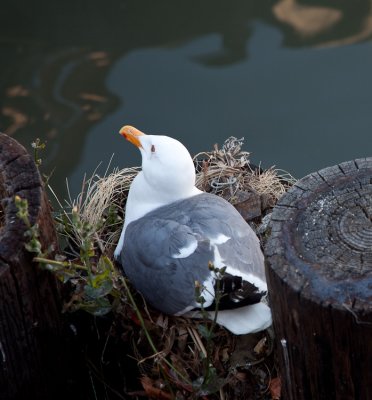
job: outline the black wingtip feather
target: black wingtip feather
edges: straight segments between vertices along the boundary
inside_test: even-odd
[[[234,309],[258,303],[261,301],[262,297],[266,295],[266,291],[259,291],[258,287],[248,281],[244,281],[241,277],[225,273],[221,279],[215,284],[214,288],[216,292],[219,291],[219,299],[218,310],[225,310]],[[206,311],[213,311],[217,308],[215,300],[211,305],[205,308]]]

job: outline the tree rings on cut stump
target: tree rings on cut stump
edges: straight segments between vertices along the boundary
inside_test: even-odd
[[[265,250],[269,290],[280,356],[285,399],[372,399],[372,393],[372,157],[347,162],[312,173],[299,181],[282,197],[273,211],[271,225],[272,231]]]

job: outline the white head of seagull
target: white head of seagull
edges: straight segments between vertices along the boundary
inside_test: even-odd
[[[175,139],[167,136],[155,135],[147,135],[136,128],[132,126],[126,125],[121,128],[119,132],[124,138],[139,148],[142,156],[142,170],[132,182],[126,204],[125,222],[119,242],[115,252],[115,257],[118,257],[122,247],[126,228],[130,222],[142,217],[149,212],[157,208],[171,203],[175,201],[187,198],[202,192],[195,187],[195,170],[192,158],[184,145]]]
[[[120,130],[120,134],[139,148],[142,156],[142,168],[143,182],[141,182],[141,190],[145,190],[152,195],[152,200],[159,201],[159,203],[167,204],[176,200],[189,197],[191,195],[195,194],[195,171],[192,159],[188,151],[182,143],[170,137],[157,135],[147,135],[132,126],[125,126]]]

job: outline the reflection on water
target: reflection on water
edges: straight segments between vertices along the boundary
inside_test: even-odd
[[[58,48],[53,51],[45,52],[35,60],[32,55],[21,56],[15,64],[22,63],[23,74],[19,78],[17,68],[13,69],[17,77],[9,80],[5,84],[2,106],[1,130],[15,137],[25,144],[29,144],[34,138],[39,137],[47,141],[47,152],[45,161],[49,167],[57,166],[54,181],[63,181],[73,170],[79,162],[81,151],[90,128],[105,115],[111,112],[118,105],[118,100],[105,89],[104,81],[111,64],[110,56],[104,51],[90,51],[86,49]]]
[[[323,47],[332,45],[334,46],[354,43],[371,38],[372,30],[371,1],[358,1],[353,2],[347,1],[314,1],[281,0],[273,5],[272,10],[277,20],[291,27],[296,34],[287,36],[286,43],[294,45],[306,45]]]
[[[52,182],[59,189],[63,186],[65,177],[70,177],[76,189],[84,171],[91,172],[100,160],[107,161],[113,151],[122,155],[115,163],[122,166],[138,163],[140,159],[114,135],[123,123],[136,124],[145,131],[164,132],[178,137],[194,152],[208,149],[229,135],[246,136],[247,147],[256,154],[257,159],[289,170],[297,176],[347,158],[365,155],[365,142],[369,137],[372,126],[371,108],[372,94],[368,86],[372,64],[372,48],[370,43],[357,44],[372,37],[371,0],[305,1],[283,0],[264,2],[242,0],[234,2],[189,0],[184,2],[140,0],[133,1],[115,0],[104,6],[99,1],[52,2],[4,1],[0,18],[0,129],[27,145],[37,137],[48,142],[44,163],[46,171],[56,167]],[[318,47],[328,47],[319,53]]]

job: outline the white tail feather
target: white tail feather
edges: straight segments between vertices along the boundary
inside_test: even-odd
[[[270,308],[265,303],[261,302],[256,304],[238,308],[238,309],[218,311],[217,318],[217,323],[232,332],[233,334],[240,335],[258,332],[268,328],[272,324],[272,320]],[[199,310],[187,311],[183,316],[191,318],[203,318],[202,314]],[[209,318],[214,320],[215,312],[209,312]]]
[[[272,324],[272,320],[270,308],[264,303],[261,302],[256,304],[239,308],[232,310],[227,310],[219,311],[217,315],[217,323],[237,335],[253,333],[266,329]],[[210,318],[214,319],[214,312],[209,312]]]

